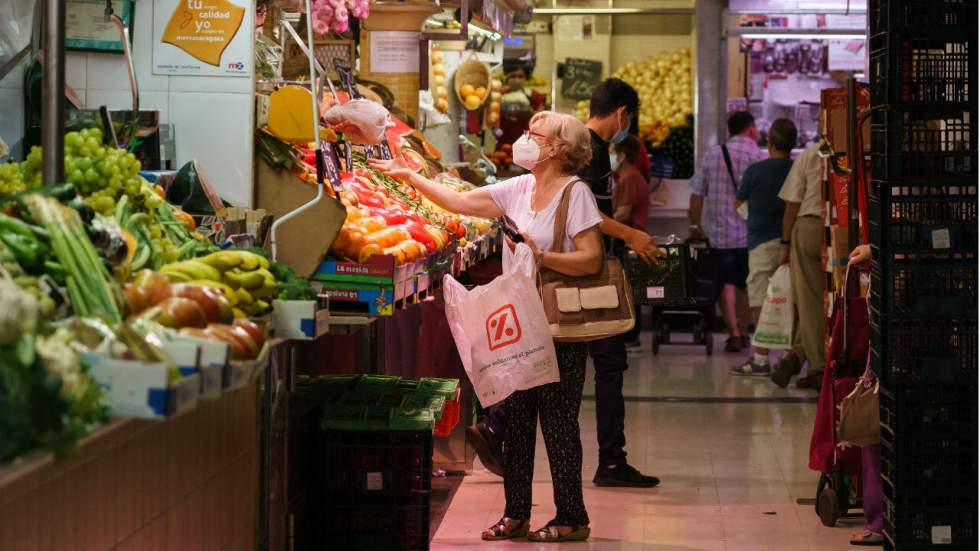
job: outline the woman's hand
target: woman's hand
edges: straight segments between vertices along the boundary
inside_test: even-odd
[[[406,182],[412,185],[412,177],[416,174],[401,157],[389,160],[373,159],[368,159],[368,164],[373,168],[380,171],[389,176]]]
[[[540,266],[541,257],[542,253],[535,243],[531,239],[528,234],[522,231],[517,232],[522,236],[524,240],[523,243],[527,245],[531,249],[536,265]],[[505,240],[512,253],[516,248],[516,243],[512,241],[509,237],[505,235]]]
[[[653,237],[645,232],[636,229],[625,241],[627,246],[648,263],[659,264],[659,259],[667,256],[665,251],[657,246]]]
[[[850,253],[849,258],[848,267],[858,266],[866,263],[871,260],[871,249],[869,245],[859,245]]]

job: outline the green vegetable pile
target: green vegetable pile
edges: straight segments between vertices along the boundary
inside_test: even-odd
[[[666,156],[672,160],[673,166],[670,178],[681,179],[692,178],[694,171],[694,121],[693,116],[688,116],[685,125],[672,128],[663,143],[663,149]]]
[[[289,266],[271,260],[269,270],[272,274],[278,283],[278,289],[276,298],[280,300],[316,300],[318,295],[306,279],[302,278]],[[263,257],[268,258],[264,250],[258,247],[254,247],[248,250]]]

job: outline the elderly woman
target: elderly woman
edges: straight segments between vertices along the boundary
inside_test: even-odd
[[[447,210],[466,215],[495,218],[506,215],[517,224],[538,265],[567,275],[578,276],[598,273],[603,259],[599,228],[601,216],[589,187],[575,176],[591,158],[591,139],[586,127],[573,116],[544,111],[531,118],[529,130],[513,144],[514,162],[532,173],[461,194],[414,173],[399,161],[372,161],[373,166],[412,185],[434,202]],[[587,343],[555,343],[561,381],[513,394],[507,398],[507,439],[504,455],[504,474],[506,509],[502,518],[482,534],[484,540],[499,540],[526,537],[533,541],[553,542],[588,539],[590,533],[589,520],[584,504],[581,484],[582,450],[578,420],[586,368]],[[557,516],[541,529],[529,533],[537,417],[540,417],[552,475]],[[566,186],[572,186],[561,252],[552,252],[556,213]]]

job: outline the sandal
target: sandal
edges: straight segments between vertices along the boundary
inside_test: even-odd
[[[543,542],[586,541],[590,536],[590,527],[587,525],[571,525],[549,524],[527,535],[528,541]]]
[[[497,523],[486,530],[482,534],[482,539],[486,541],[493,541],[514,539],[527,537],[529,530],[529,520],[522,520],[512,519],[508,517],[502,517]]]
[[[863,533],[851,535],[850,544],[856,546],[883,546],[884,542],[883,536],[869,531],[864,531]]]

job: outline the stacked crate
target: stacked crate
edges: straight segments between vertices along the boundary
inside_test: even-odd
[[[977,0],[872,0],[869,5],[872,112],[872,180],[869,192],[869,223],[873,256],[871,304],[872,365],[881,380],[882,470],[885,502],[884,529],[888,546],[898,551],[932,548],[977,549],[977,184]]]

